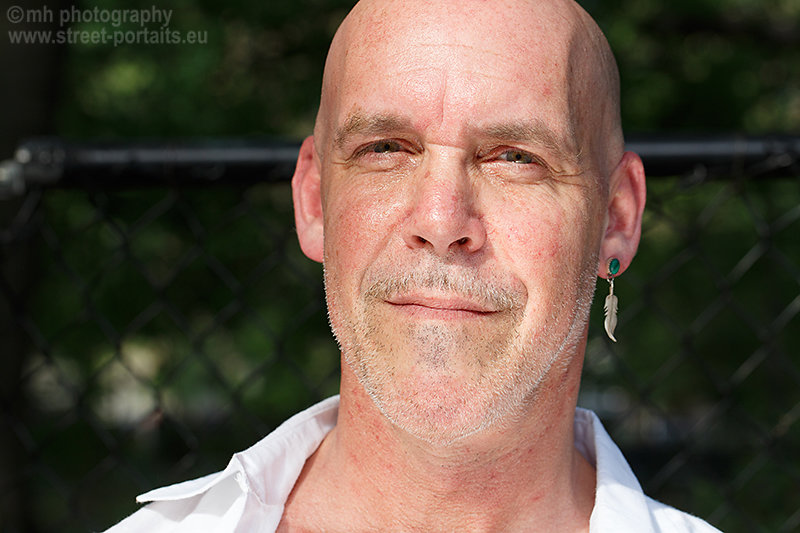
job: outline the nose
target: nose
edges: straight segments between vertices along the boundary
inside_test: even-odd
[[[486,241],[486,232],[484,224],[476,208],[477,199],[475,189],[465,168],[455,160],[437,159],[431,158],[421,170],[419,178],[413,181],[413,190],[410,195],[411,210],[403,228],[403,237],[407,246],[416,249],[427,249],[436,254],[443,257],[453,253],[474,253],[481,249]]]

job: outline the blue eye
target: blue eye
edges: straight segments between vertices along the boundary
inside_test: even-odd
[[[500,154],[499,159],[510,162],[521,164],[529,164],[537,162],[533,155],[527,152],[519,150],[509,150]]]

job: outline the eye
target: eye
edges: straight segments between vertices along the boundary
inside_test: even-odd
[[[364,170],[375,171],[395,170],[411,163],[420,152],[419,148],[414,144],[404,139],[390,139],[373,140],[358,147],[347,160],[348,164],[355,165]]]
[[[386,153],[395,152],[403,150],[403,146],[399,142],[390,140],[382,140],[380,141],[369,145],[365,148],[365,152],[382,153]]]
[[[551,172],[551,167],[537,154],[520,148],[508,145],[489,146],[485,151],[478,151],[477,158],[486,171],[498,179],[522,183],[538,183],[547,178]]]
[[[522,150],[508,150],[501,153],[498,157],[498,159],[519,164],[526,164],[539,163],[538,159],[534,155]]]

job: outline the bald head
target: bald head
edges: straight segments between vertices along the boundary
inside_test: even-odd
[[[302,144],[293,183],[298,234],[305,254],[324,263],[329,316],[346,365],[386,418],[416,436],[447,443],[524,412],[549,376],[570,371],[586,343],[588,311],[597,275],[605,276],[608,257],[628,265],[637,245],[644,197],[644,178],[639,158],[623,153],[619,119],[616,66],[603,35],[588,15],[568,0],[364,0],[356,6],[337,32],[326,63],[321,104],[314,136]]]
[[[564,151],[570,152],[581,168],[608,175],[622,156],[623,145],[619,108],[619,84],[616,64],[605,37],[590,16],[572,0],[442,0],[361,0],[348,15],[333,40],[325,68],[320,108],[315,129],[318,151],[323,155],[348,117],[352,118],[369,101],[393,115],[392,103],[408,111],[407,101],[417,99],[425,127],[470,115],[478,123],[487,112],[477,107],[502,99],[504,120],[534,118],[533,122],[547,125]],[[514,85],[512,91],[498,89],[504,83]]]

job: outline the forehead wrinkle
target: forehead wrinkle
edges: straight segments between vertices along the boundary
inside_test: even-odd
[[[434,48],[438,48],[444,50],[453,50],[459,52],[466,50],[479,52],[483,54],[498,57],[502,57],[508,54],[483,46],[479,46],[474,43],[466,44],[468,43],[433,41],[429,42],[423,41],[415,43],[410,43],[408,46],[410,50],[419,49],[425,55],[429,55]]]

